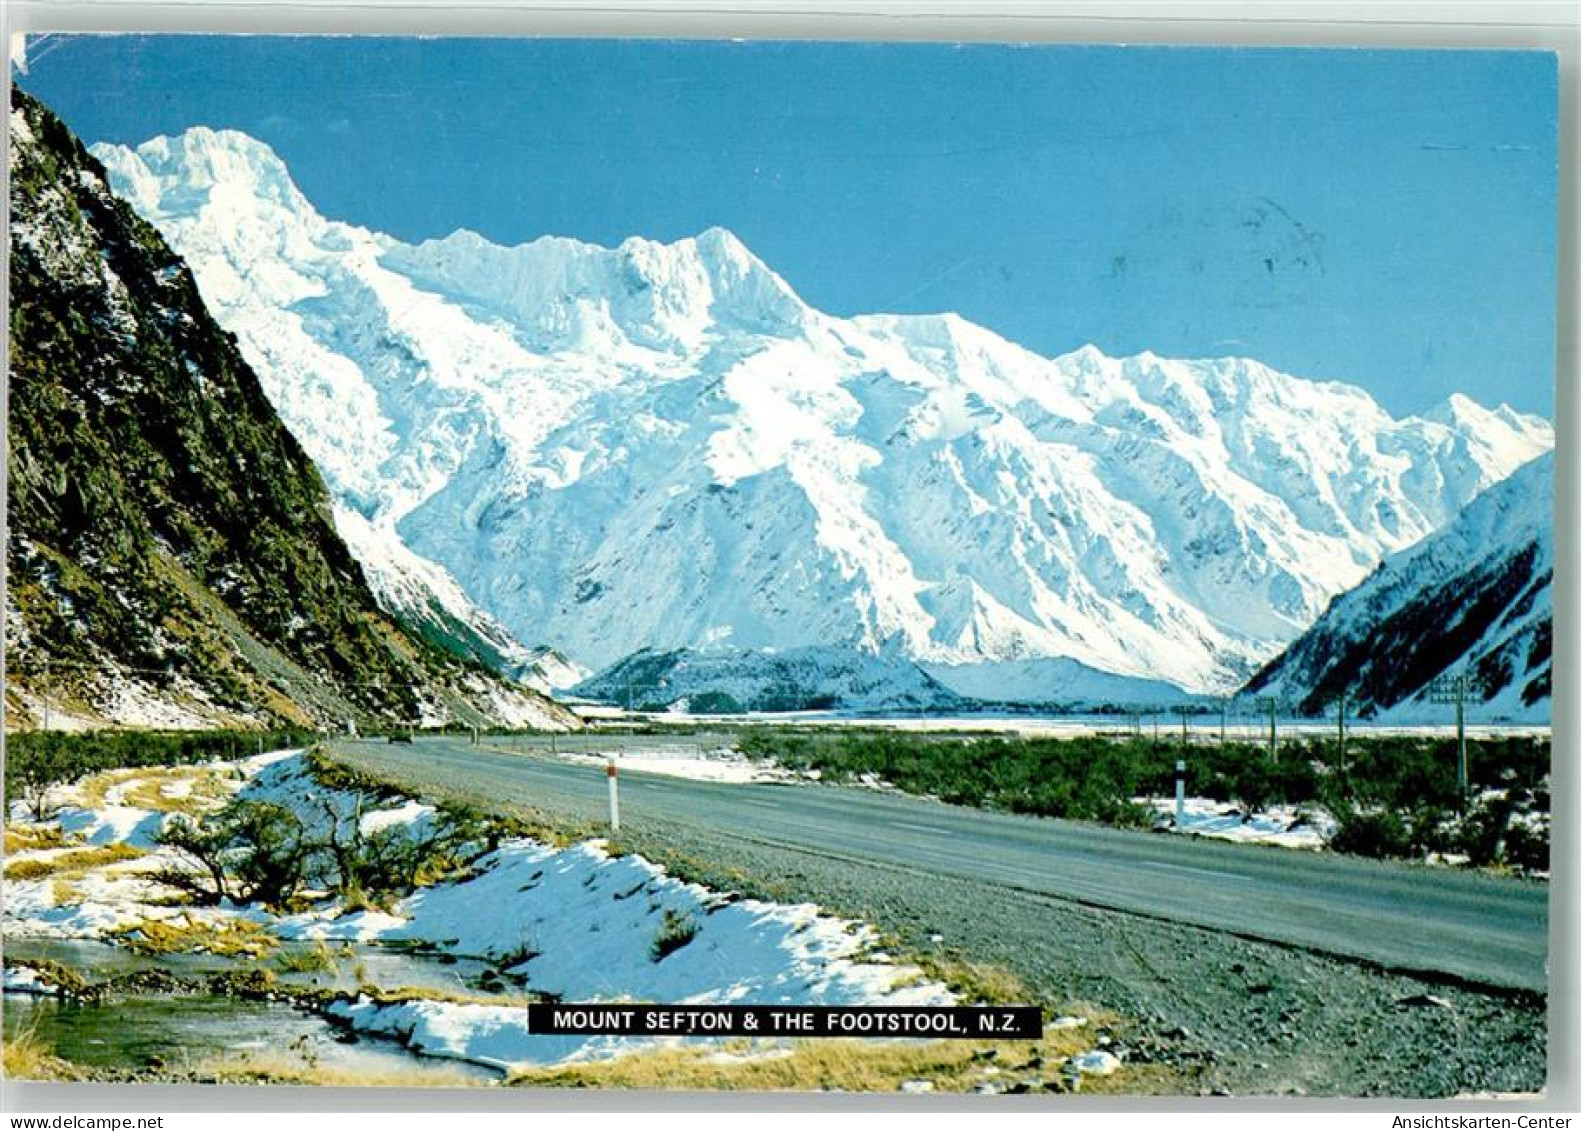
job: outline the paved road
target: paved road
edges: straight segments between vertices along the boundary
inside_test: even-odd
[[[1548,925],[1547,886],[1478,874],[1112,829],[948,806],[896,794],[818,785],[723,785],[626,771],[620,778],[623,823],[655,832],[671,822],[808,853],[1017,889],[1377,962],[1387,967],[1456,976],[1479,984],[1545,990]],[[426,784],[578,817],[603,819],[606,785],[602,770],[538,754],[471,747],[463,740],[434,738],[408,746],[373,742],[342,743],[338,749],[348,759],[419,787]]]

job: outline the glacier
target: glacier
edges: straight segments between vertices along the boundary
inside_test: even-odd
[[[190,263],[206,301],[238,343],[337,498],[342,528],[378,591],[396,602],[439,604],[486,635],[552,643],[573,665],[597,671],[639,652],[837,648],[901,658],[974,687],[998,671],[1036,673],[1035,661],[1206,693],[1236,688],[1382,561],[1443,527],[1471,500],[1553,446],[1547,420],[1457,396],[1421,416],[1393,417],[1359,387],[1286,375],[1248,358],[1109,357],[1093,346],[1045,358],[953,314],[834,316],[813,308],[730,232],[717,228],[668,244],[635,237],[609,249],[555,236],[504,247],[468,230],[417,244],[320,216],[267,145],[240,133],[197,128],[135,147],[93,146],[116,188]]]

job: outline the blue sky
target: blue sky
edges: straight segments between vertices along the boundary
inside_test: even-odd
[[[1556,286],[1557,74],[1552,55],[1531,53],[518,40],[426,40],[235,37],[54,37],[32,44],[30,73],[18,79],[87,140],[135,143],[197,124],[242,129],[275,147],[320,212],[415,241],[467,226],[505,244],[558,233],[609,245],[633,234],[672,240],[718,224],[732,229],[813,304],[834,313],[954,310],[1044,354],[1093,342],[1109,353],[1244,354],[1297,374],[1358,382],[1397,414],[1424,409],[1453,391],[1552,415]]]

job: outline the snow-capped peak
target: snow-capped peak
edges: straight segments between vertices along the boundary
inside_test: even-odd
[[[1483,406],[1462,393],[1456,392],[1423,414],[1424,419],[1439,423],[1456,430],[1473,432],[1483,436],[1523,437],[1534,435],[1547,435],[1551,444],[1552,425],[1540,416],[1518,412],[1505,402],[1492,409]]]
[[[91,150],[111,174],[122,193],[140,210],[191,209],[200,199],[212,199],[217,192],[239,205],[248,197],[306,215],[314,211],[295,185],[286,166],[270,146],[240,131],[196,126],[176,136],[160,135],[129,151],[123,147],[98,145]],[[165,199],[170,193],[183,198],[179,201]]]
[[[667,244],[634,236],[611,248],[558,237],[545,237],[514,246],[499,246],[468,230],[412,246],[392,245],[383,257],[384,264],[426,289],[437,291],[478,311],[510,320],[515,333],[530,347],[553,350],[603,345],[613,351],[626,344],[672,353],[699,349],[718,327],[773,333],[794,332],[807,310],[788,285],[728,231],[714,227],[695,237]]]
[[[1391,417],[1361,388],[1288,376],[1250,359],[1109,358],[1094,346],[1046,359],[956,315],[832,317],[806,307],[783,280],[724,228],[668,244],[634,237],[612,248],[549,237],[507,248],[466,230],[416,246],[250,198],[254,170],[237,168],[226,210],[211,208],[168,169],[169,188],[138,205],[190,261],[202,289],[342,501],[447,571],[464,592],[523,639],[548,641],[595,670],[642,648],[685,649],[716,640],[744,649],[846,646],[948,665],[1064,657],[1098,670],[1205,689],[1231,687],[1313,621],[1333,595],[1359,582],[1378,561],[1444,525],[1468,500],[1553,444],[1547,422],[1464,408],[1448,421]],[[101,151],[118,186],[132,187],[146,161]]]

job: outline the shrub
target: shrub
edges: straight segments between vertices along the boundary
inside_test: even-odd
[[[667,956],[691,942],[698,932],[699,926],[695,919],[688,913],[666,908],[660,926],[651,944],[651,955],[654,962],[662,961]]]
[[[190,894],[199,905],[215,905],[228,898],[242,903],[257,902],[273,906],[284,906],[302,887],[307,866],[317,847],[308,842],[301,820],[287,808],[270,803],[238,799],[215,814],[195,820],[180,814],[159,831],[155,842],[179,851],[198,866],[198,871],[165,870],[158,879]]]
[[[1387,809],[1361,809],[1349,807],[1335,812],[1336,830],[1328,842],[1333,850],[1380,858],[1408,856],[1411,852],[1412,842],[1411,831],[1398,813]]]
[[[1506,829],[1504,837],[1504,861],[1510,866],[1528,872],[1548,872],[1550,865],[1550,847],[1547,823],[1531,823],[1513,820]]]

